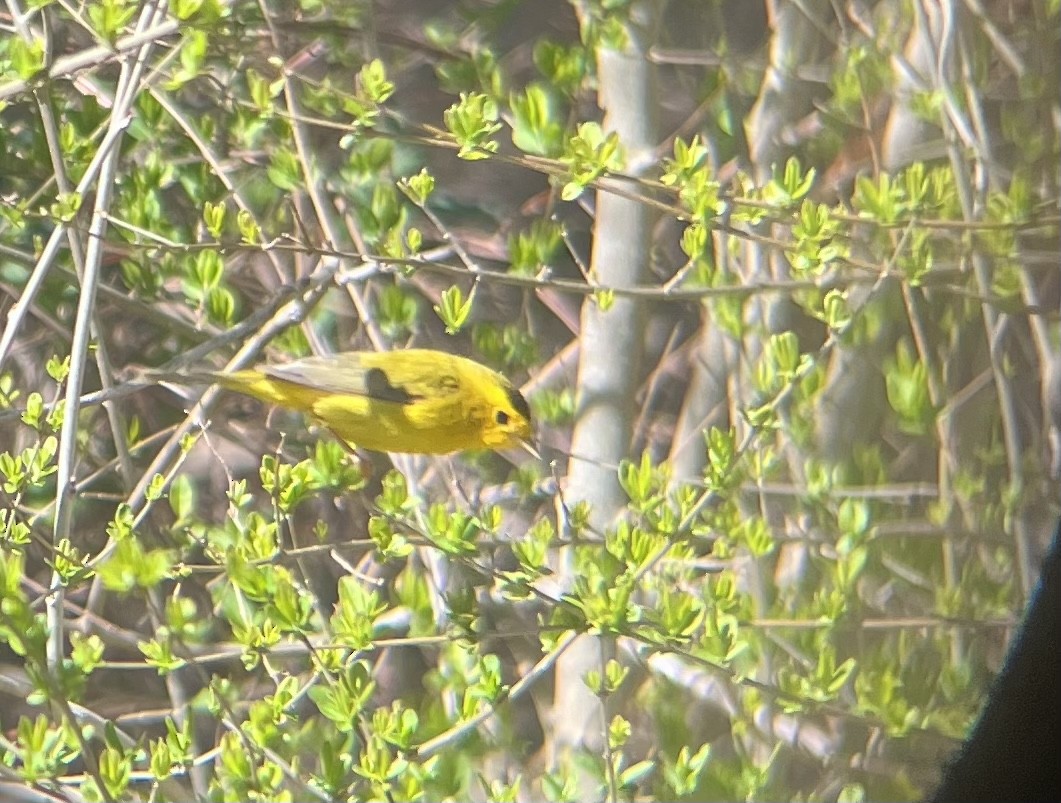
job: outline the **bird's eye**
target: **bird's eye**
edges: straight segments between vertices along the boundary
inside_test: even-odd
[[[506,412],[502,410],[498,410],[495,415],[495,420],[498,425],[504,426],[509,423],[509,416]]]

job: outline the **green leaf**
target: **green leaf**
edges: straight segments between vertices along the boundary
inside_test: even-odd
[[[927,432],[933,422],[935,415],[929,392],[927,367],[924,362],[916,358],[906,341],[900,341],[897,345],[895,358],[885,364],[886,391],[889,403],[898,416],[900,428],[907,433],[918,435]]]
[[[643,760],[632,765],[620,773],[618,777],[618,783],[623,789],[634,787],[646,780],[647,778],[657,771],[658,765],[657,761]]]
[[[208,200],[204,205],[202,215],[204,223],[210,235],[216,239],[220,238],[223,231],[227,208],[225,202],[214,204]]]
[[[71,646],[71,660],[75,666],[86,675],[91,673],[102,661],[104,650],[103,640],[95,634],[85,635],[72,630],[70,634]]]
[[[614,172],[622,170],[625,164],[625,155],[618,136],[614,131],[606,134],[597,122],[586,122],[579,125],[577,132],[567,143],[560,161],[567,166],[567,173],[561,194],[565,201],[574,200],[591,184],[607,172]]]
[[[539,219],[534,221],[528,230],[515,233],[509,237],[508,247],[510,264],[509,272],[515,275],[532,276],[548,268],[552,260],[563,244],[563,236],[561,226],[553,221]]]
[[[453,335],[460,331],[470,315],[473,298],[471,294],[466,300],[457,286],[452,286],[443,292],[439,304],[434,306],[434,310],[445,325],[447,333]]]
[[[188,81],[198,77],[203,69],[209,45],[208,37],[205,31],[194,28],[184,28],[181,32],[180,59],[180,68],[167,84],[169,88],[176,89]]]
[[[171,7],[174,15],[178,19],[185,22],[193,21],[200,25],[208,25],[219,20],[227,13],[227,9],[221,5],[220,0],[176,0]]]
[[[499,145],[493,137],[502,127],[498,122],[499,112],[497,104],[485,94],[475,92],[471,93],[461,93],[459,102],[445,111],[443,117],[447,129],[453,136],[455,141],[459,146],[458,156],[463,159],[476,160],[488,158],[489,154],[497,152]]]
[[[401,179],[398,183],[399,188],[418,206],[424,206],[434,190],[435,186],[435,178],[423,167],[419,173],[406,179]]]
[[[137,10],[136,4],[123,0],[96,0],[87,7],[88,17],[96,31],[103,38],[112,43],[117,40],[118,36],[129,22]]]
[[[564,144],[564,116],[558,108],[558,104],[556,100],[543,85],[535,83],[528,86],[523,92],[513,93],[510,99],[510,106],[513,114],[512,139],[517,148],[531,154],[549,157],[557,157],[562,153]]]
[[[679,137],[675,138],[673,148],[673,159],[663,159],[663,172],[659,181],[666,186],[681,186],[688,182],[695,176],[703,171],[707,161],[707,150],[698,134],[688,144]]]
[[[589,58],[585,47],[579,44],[567,46],[542,38],[535,45],[533,55],[535,65],[547,80],[559,91],[569,97],[575,96],[589,73]]]
[[[266,172],[271,183],[282,191],[291,191],[303,186],[303,176],[297,155],[290,149],[284,147],[276,150],[272,155]]]
[[[98,572],[100,578],[106,588],[121,592],[128,592],[135,588],[155,588],[172,570],[174,558],[170,551],[163,549],[144,550],[134,536],[119,541],[111,557],[100,566]]]
[[[28,42],[20,36],[9,36],[8,41],[8,57],[15,72],[21,80],[28,81],[45,68],[45,45],[43,40],[35,38]]]
[[[619,715],[613,717],[608,728],[608,743],[611,750],[616,751],[621,750],[625,745],[629,739],[632,733],[632,727],[630,722]]]
[[[344,576],[339,582],[339,600],[331,620],[334,636],[341,643],[353,650],[365,650],[371,646],[374,634],[375,620],[386,611],[387,607],[376,592],[365,587],[362,581],[350,576]]]
[[[171,645],[168,640],[151,639],[153,640],[138,642],[138,648],[145,657],[147,664],[156,668],[160,677],[164,676],[186,665],[187,662],[183,659],[175,656],[172,652]]]
[[[386,70],[383,62],[377,58],[365,64],[359,72],[357,80],[359,89],[368,100],[375,104],[382,104],[392,95],[395,89],[395,85],[387,79]]]
[[[206,310],[210,320],[223,326],[229,326],[234,322],[236,310],[236,301],[231,291],[223,287],[215,287],[209,290],[206,300]]]
[[[176,517],[178,525],[188,520],[195,511],[196,503],[196,495],[195,488],[190,478],[183,474],[176,477],[170,487],[168,495],[170,506]]]
[[[258,245],[262,240],[262,234],[260,228],[251,213],[246,210],[241,210],[237,215],[237,226],[240,232],[243,242],[252,245]]]
[[[875,182],[869,176],[860,176],[856,182],[856,189],[852,203],[862,216],[872,219],[882,224],[894,224],[905,210],[902,186],[894,182],[889,174],[881,173]]]

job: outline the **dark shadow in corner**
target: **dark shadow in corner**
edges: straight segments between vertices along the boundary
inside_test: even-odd
[[[991,689],[986,705],[966,743],[946,769],[940,787],[927,799],[928,803],[972,803],[976,801],[1061,801],[1061,527],[1061,522],[1043,564],[1039,583],[1001,671]]]

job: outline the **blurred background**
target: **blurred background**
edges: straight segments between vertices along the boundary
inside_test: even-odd
[[[979,2],[796,0],[292,2],[98,0],[81,6],[9,0],[0,14],[0,696],[0,796],[30,800],[853,800],[921,798],[972,723],[1034,584],[1057,515],[1061,449],[1059,334],[1059,4],[1054,0]],[[414,346],[466,354],[505,373],[532,402],[540,454],[358,455],[302,415],[180,381],[180,371],[218,370],[348,350],[390,351]],[[163,369],[173,381],[145,381],[144,369]]]

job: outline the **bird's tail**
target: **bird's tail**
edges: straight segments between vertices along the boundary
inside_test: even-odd
[[[203,385],[224,384],[225,373],[220,372],[198,371],[170,371],[149,369],[141,372],[136,381],[151,384]]]

